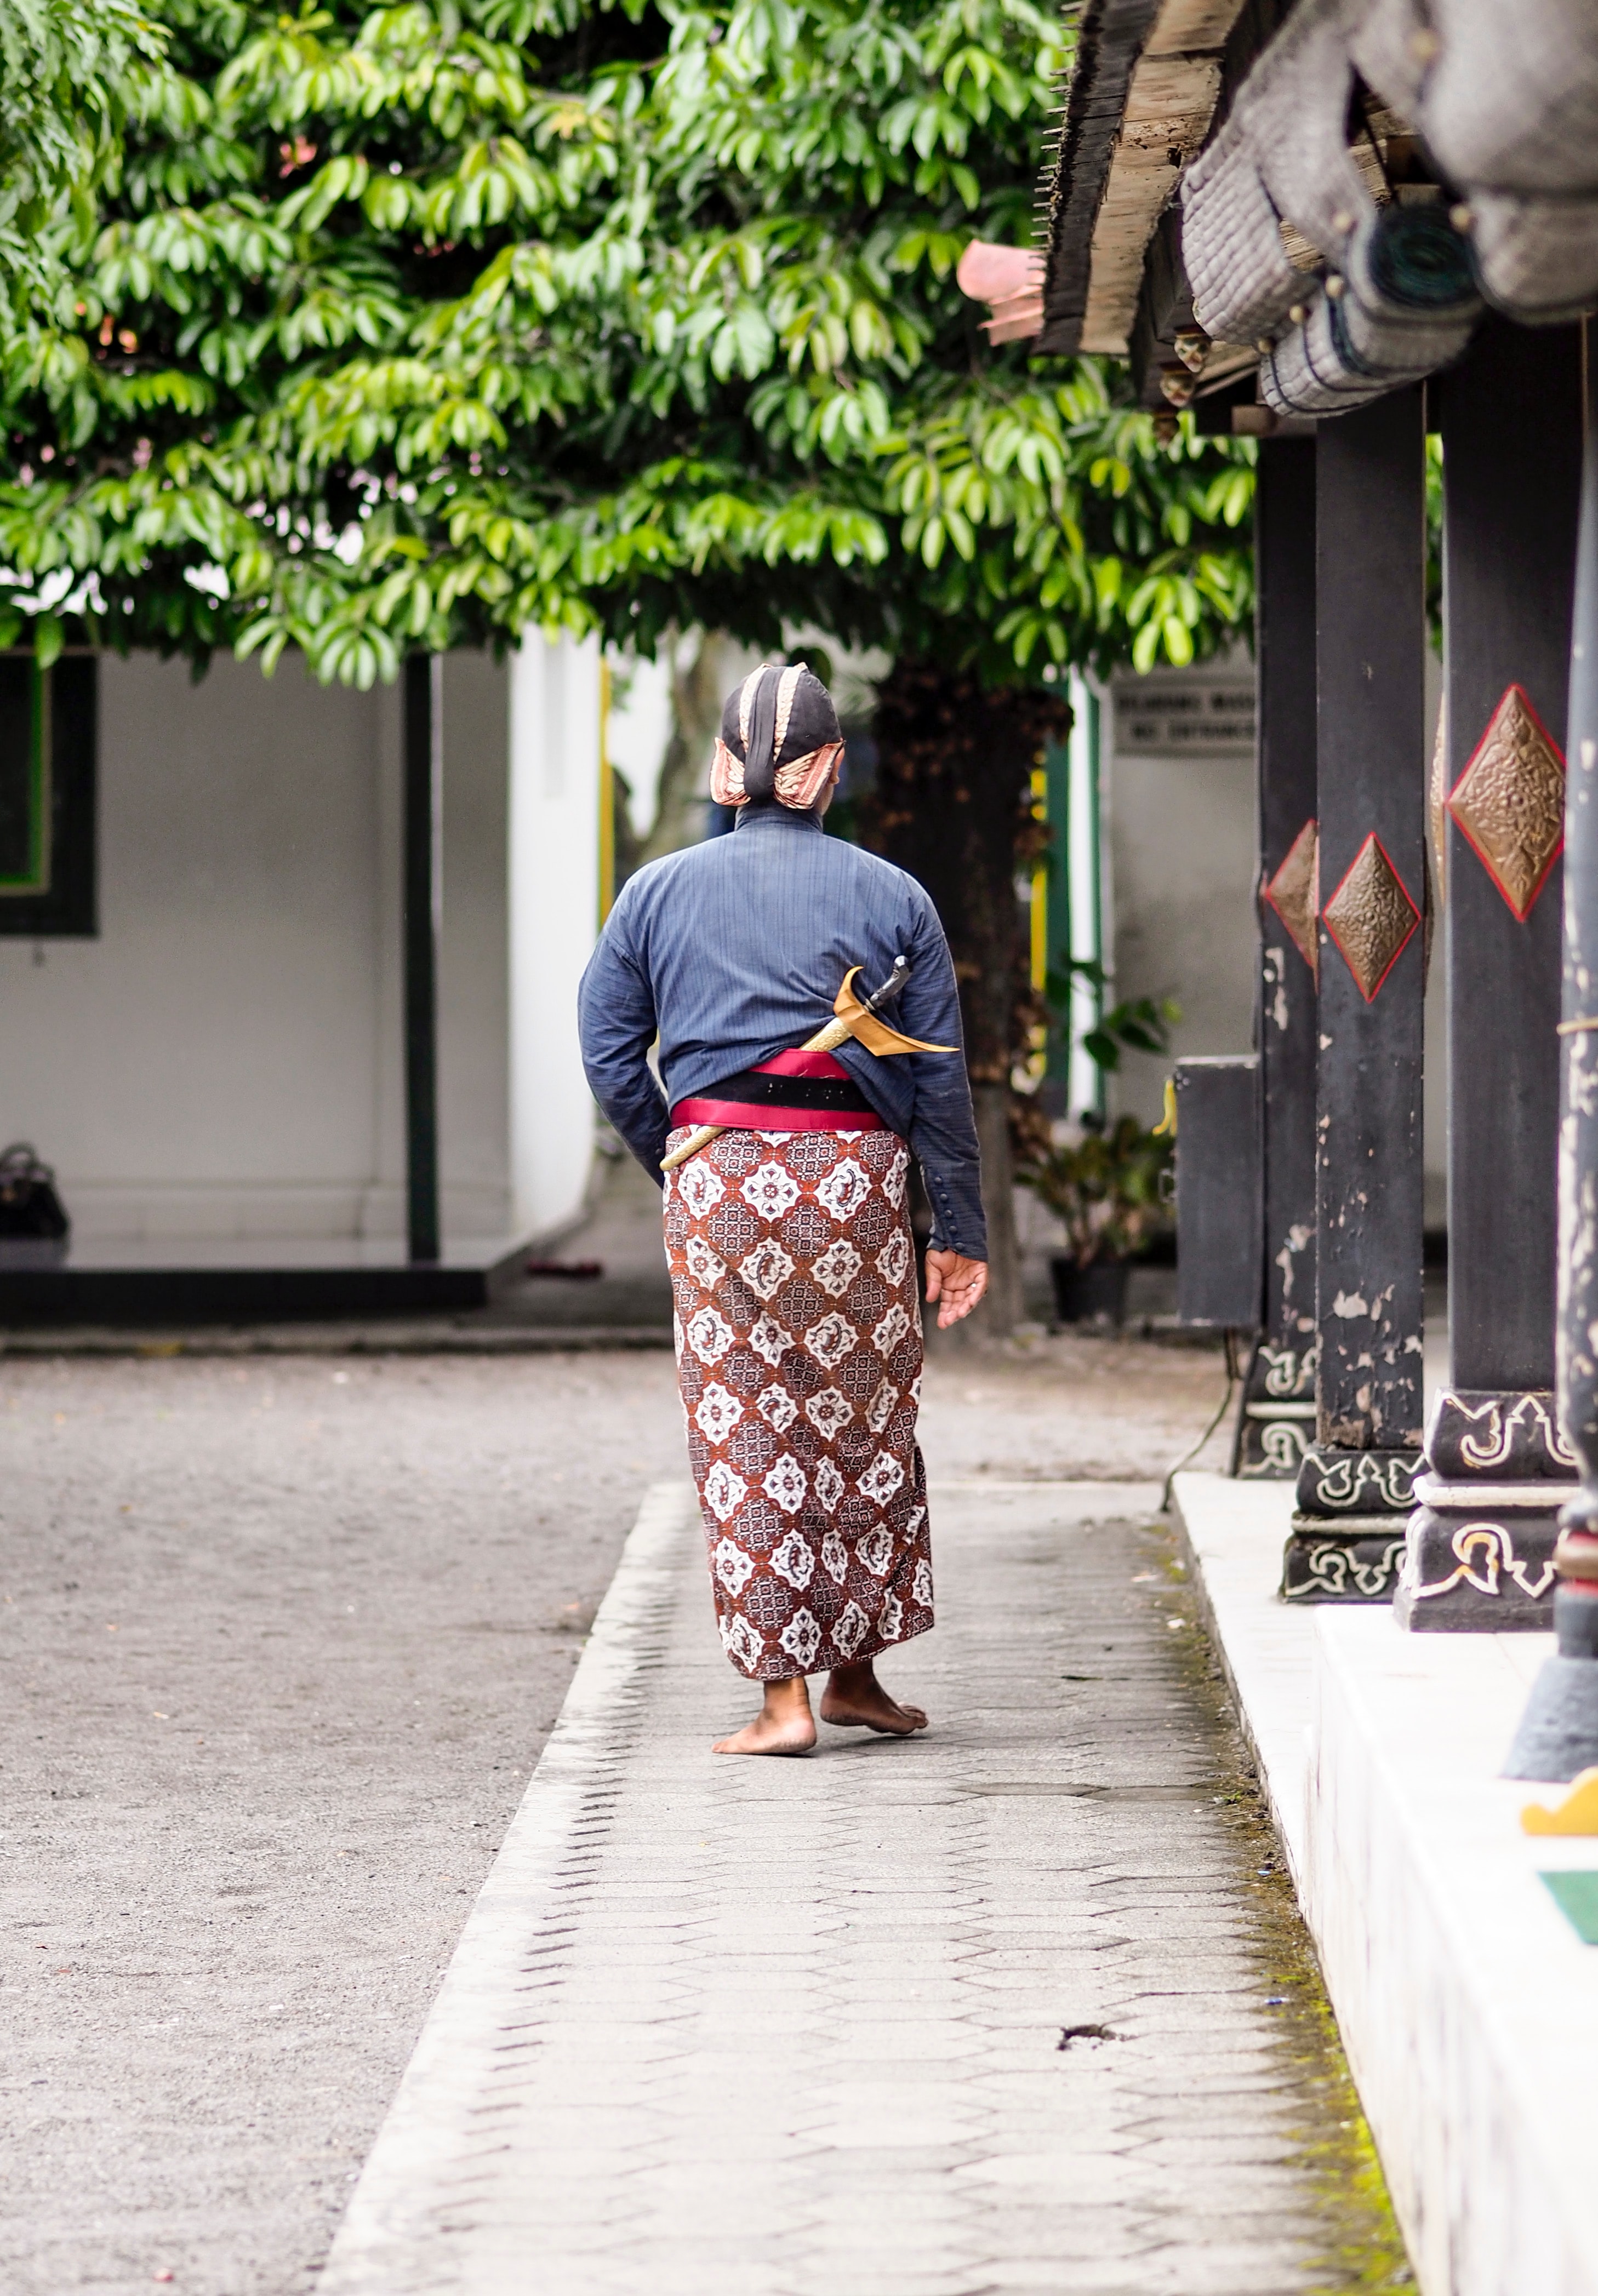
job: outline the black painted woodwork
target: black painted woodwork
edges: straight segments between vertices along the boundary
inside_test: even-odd
[[[408,1258],[416,1264],[437,1262],[441,1255],[437,1098],[437,978],[440,898],[439,850],[440,797],[439,658],[422,654],[408,656],[403,669],[403,899],[404,1010]]]
[[[1453,1390],[1433,1415],[1394,1614],[1411,1631],[1491,1631],[1546,1628],[1552,1612],[1556,1494],[1529,1464],[1554,1452],[1515,1439],[1547,1421],[1553,1368],[1562,872],[1556,860],[1524,921],[1516,915],[1453,814],[1446,814],[1446,942],[1448,993],[1450,1307]],[[1553,742],[1564,745],[1581,456],[1581,339],[1578,326],[1530,330],[1489,316],[1460,364],[1431,388],[1445,454],[1445,791],[1454,791],[1512,684],[1520,685]],[[1470,1541],[1471,1572],[1460,1574],[1461,1539]],[[1477,1460],[1496,1456],[1486,1490]],[[1496,1424],[1503,1439],[1484,1442],[1483,1430]],[[1569,1454],[1553,1473],[1570,1475]]]
[[[1257,718],[1257,797],[1261,871],[1258,1049],[1261,1062],[1264,1244],[1264,1333],[1268,1341],[1302,1352],[1314,1338],[1316,988],[1310,966],[1263,892],[1317,810],[1315,604],[1315,443],[1312,440],[1263,441],[1259,451],[1256,497]]]
[[[1562,971],[1561,1155],[1559,1172],[1560,1324],[1557,1359],[1559,1404],[1562,1433],[1577,1456],[1583,1490],[1569,1520],[1585,1534],[1598,1534],[1598,1029],[1591,1025],[1598,1017],[1598,345],[1588,330],[1586,439],[1568,708],[1568,765]]]
[[[1413,1481],[1421,1463],[1420,1455],[1413,1449],[1351,1448],[1317,1443],[1310,1447],[1299,1466],[1297,1480],[1297,1500],[1300,1512],[1323,1518],[1406,1514],[1413,1505]]]
[[[47,864],[40,849],[45,843],[51,775],[41,736],[42,680],[32,655],[13,652],[0,656],[0,898],[21,898],[47,881]]]
[[[31,791],[27,790],[37,718],[42,713],[45,772],[42,794],[48,818],[48,864],[45,882],[36,890],[0,890],[0,935],[37,939],[97,936],[97,742],[98,658],[87,650],[64,654],[40,676],[30,651],[0,654],[0,741],[7,753],[0,763],[0,873],[12,873],[25,832]]]
[[[1536,1679],[1505,1768],[1509,1776],[1568,1781],[1598,1762],[1598,365],[1590,326],[1586,340],[1585,444],[1569,675],[1562,979],[1561,1129],[1558,1175],[1559,1314],[1556,1350],[1561,1431],[1577,1457],[1581,1487],[1561,1511],[1556,1558],[1561,1578],[1553,1609],[1559,1646]]]
[[[1295,1517],[1295,1531],[1285,1550],[1280,1595],[1289,1603],[1315,1605],[1330,1602],[1371,1604],[1389,1603],[1405,1550],[1403,1521],[1391,1515],[1369,1515],[1320,1521],[1306,1516]]]
[[[525,1249],[472,1262],[354,1267],[103,1267],[78,1263],[51,1268],[0,1267],[0,1327],[99,1325],[133,1329],[450,1314],[487,1308],[521,1278],[526,1265]]]
[[[1259,1063],[1256,1055],[1181,1059],[1175,1063],[1178,1313],[1182,1324],[1253,1332],[1258,1325],[1261,1288],[1257,1093]]]
[[[1413,1482],[1416,1511],[1408,1521],[1404,1570],[1393,1600],[1396,1622],[1411,1631],[1454,1632],[1545,1630],[1551,1623],[1558,1505],[1575,1479],[1575,1460],[1558,1429],[1553,1395],[1546,1390],[1479,1390],[1447,1388],[1436,1393],[1429,1409],[1423,1471]]]
[[[1554,1397],[1546,1390],[1506,1394],[1501,1390],[1480,1391],[1450,1388],[1437,1392],[1429,1410],[1425,1445],[1428,1467],[1431,1474],[1453,1483],[1534,1482],[1541,1486],[1575,1480],[1576,1462],[1559,1429]]]
[[[1553,1387],[1562,868],[1557,861],[1525,923],[1518,920],[1455,822],[1447,824],[1446,957],[1448,982],[1451,1381],[1461,1388],[1487,1390],[1545,1390]],[[1580,328],[1528,329],[1489,316],[1458,367],[1437,382],[1444,455],[1447,789],[1454,790],[1509,684],[1518,681],[1556,742],[1564,745],[1582,440]]]
[[[1372,832],[1417,906],[1424,906],[1425,766],[1424,654],[1424,447],[1422,391],[1412,387],[1320,426],[1316,445],[1317,733],[1321,906],[1316,1191],[1317,1214],[1318,1442],[1346,1451],[1418,1448],[1422,1422],[1422,931],[1415,931],[1370,1003],[1324,922],[1324,910]]]
[[[1315,563],[1315,480],[1314,439],[1264,441],[1259,448],[1255,506],[1259,970],[1256,983],[1255,1039],[1260,1059],[1263,1297],[1260,1332],[1248,1367],[1233,1455],[1233,1472],[1248,1479],[1291,1479],[1314,1433],[1316,993],[1314,972],[1264,892],[1316,810]]]
[[[1423,1496],[1429,1477],[1421,1476],[1415,1493],[1421,1502],[1407,1524],[1404,1564],[1393,1603],[1395,1621],[1408,1631],[1468,1633],[1548,1630],[1552,1619],[1557,1520],[1550,1487],[1526,1486],[1528,1495],[1544,1499],[1542,1507],[1509,1506],[1502,1498],[1472,1502],[1468,1488],[1451,1489],[1435,1501]],[[1462,1551],[1469,1557],[1472,1577],[1461,1576]]]

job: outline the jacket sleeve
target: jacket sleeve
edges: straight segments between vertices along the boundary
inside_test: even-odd
[[[910,1054],[916,1097],[909,1140],[922,1172],[933,1214],[932,1246],[986,1260],[987,1237],[981,1188],[980,1154],[964,1054],[958,987],[948,941],[930,898],[916,888],[909,950],[914,972],[898,1004],[897,1025],[907,1034],[925,1041],[961,1046],[958,1053]]]
[[[659,1163],[670,1132],[669,1111],[648,1062],[648,1054],[658,1030],[654,998],[647,979],[629,942],[624,906],[620,903],[609,918],[582,977],[578,992],[579,1034],[585,1072],[597,1102],[623,1141],[658,1187],[664,1185]]]

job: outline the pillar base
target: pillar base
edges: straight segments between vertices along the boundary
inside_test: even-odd
[[[1420,1451],[1353,1450],[1318,1443],[1306,1450],[1297,1480],[1297,1507],[1284,1554],[1281,1597],[1294,1603],[1386,1603],[1391,1600],[1404,1555],[1405,1522],[1413,1505],[1413,1481],[1422,1463]]]
[[[1561,1585],[1553,1604],[1553,1622],[1560,1637],[1558,1653],[1547,1660],[1535,1682],[1503,1773],[1506,1777],[1566,1783],[1598,1764],[1598,1590],[1591,1580]]]
[[[1394,1513],[1354,1515],[1336,1521],[1299,1512],[1293,1516],[1291,1533],[1284,1549],[1281,1598],[1294,1603],[1386,1603],[1391,1601],[1404,1553],[1404,1520]]]
[[[1409,1521],[1403,1570],[1394,1604],[1396,1621],[1410,1631],[1550,1631],[1556,1578],[1553,1555],[1558,1534],[1557,1512],[1495,1505],[1490,1489],[1476,1505],[1422,1505]]]
[[[1315,1439],[1314,1390],[1318,1348],[1313,1341],[1305,1347],[1277,1346],[1264,1341],[1256,1342],[1246,1377],[1231,1472],[1241,1480],[1296,1480],[1306,1453]]]
[[[1355,1450],[1316,1443],[1306,1451],[1297,1476],[1297,1498],[1301,1513],[1330,1519],[1329,1527],[1356,1516],[1390,1514],[1407,1517],[1413,1506],[1413,1480],[1424,1464],[1420,1450]]]
[[[1586,1769],[1598,1766],[1598,1661],[1555,1655],[1545,1662],[1535,1682],[1503,1774],[1508,1778],[1568,1784]]]
[[[1442,1632],[1547,1631],[1553,1625],[1558,1511],[1573,1491],[1575,1462],[1559,1433],[1553,1396],[1546,1391],[1444,1390],[1434,1400],[1426,1431],[1426,1470],[1414,1482],[1417,1510],[1408,1527],[1405,1560],[1395,1603],[1395,1618],[1407,1630]]]
[[[1442,1390],[1434,1399],[1426,1431],[1425,1455],[1429,1471],[1451,1482],[1474,1479],[1506,1483],[1540,1481],[1569,1486],[1577,1479],[1577,1461],[1559,1430],[1554,1396],[1548,1390]],[[1566,1493],[1561,1489],[1556,1503],[1562,1504]]]

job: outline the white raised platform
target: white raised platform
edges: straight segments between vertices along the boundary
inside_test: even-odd
[[[1598,1870],[1598,1839],[1532,1839],[1519,1829],[1521,1806],[1563,1792],[1506,1782],[1497,1775],[1551,1635],[1404,1635],[1386,1607],[1287,1608],[1274,1595],[1292,1504],[1292,1489],[1191,1473],[1176,1478],[1176,1498],[1200,1589],[1293,1870],[1361,2095],[1425,2296],[1598,2296],[1598,1949],[1582,1945],[1537,1876],[1558,1866]]]

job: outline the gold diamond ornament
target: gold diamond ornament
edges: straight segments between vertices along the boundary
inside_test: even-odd
[[[1420,912],[1379,839],[1373,832],[1367,836],[1349,870],[1322,911],[1323,919],[1367,1004],[1372,1001],[1421,921]]]
[[[1318,844],[1316,822],[1311,818],[1303,825],[1277,871],[1264,887],[1264,896],[1311,971],[1318,980],[1318,940],[1316,914]]]
[[[1448,800],[1448,810],[1519,921],[1527,920],[1562,848],[1566,770],[1562,756],[1519,684],[1511,684],[1496,707],[1481,740]]]

